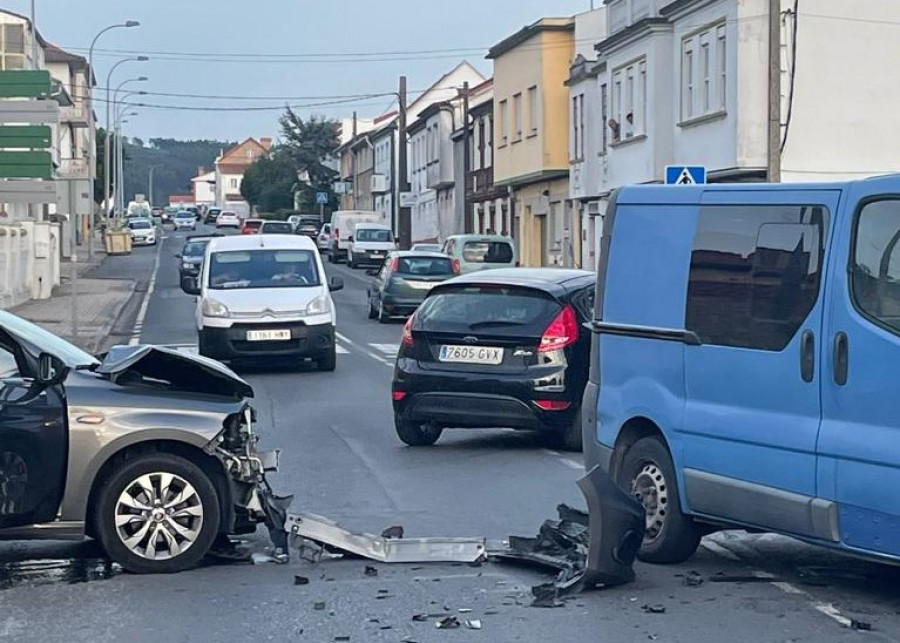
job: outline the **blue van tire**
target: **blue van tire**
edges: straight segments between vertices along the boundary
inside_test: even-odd
[[[676,476],[669,451],[661,439],[652,436],[639,439],[625,453],[621,465],[618,469],[617,481],[623,489],[631,492],[642,502],[647,513],[647,524],[643,542],[637,557],[644,562],[662,564],[676,564],[684,562],[694,554],[700,542],[701,532],[691,517],[684,514],[681,509]]]

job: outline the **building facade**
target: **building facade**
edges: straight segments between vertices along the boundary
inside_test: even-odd
[[[567,145],[569,121],[567,88],[564,84],[574,52],[575,21],[571,18],[544,18],[524,28],[491,48],[487,57],[494,62],[493,144],[494,185],[509,188],[514,204],[512,232],[517,241],[522,264],[529,266],[576,265],[580,262],[580,236],[576,234],[568,199],[569,166]]]
[[[246,203],[240,189],[244,173],[257,159],[268,154],[271,148],[272,139],[268,138],[257,139],[251,137],[227,150],[222,152],[215,162],[215,204],[221,207],[228,203]]]
[[[198,175],[192,179],[192,192],[195,205],[215,206],[216,202],[216,171],[211,171],[207,172],[202,166],[198,171]]]

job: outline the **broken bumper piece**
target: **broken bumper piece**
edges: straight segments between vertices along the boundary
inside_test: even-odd
[[[305,554],[315,553],[314,545],[325,546],[384,563],[401,563],[454,562],[473,563],[483,561],[487,555],[487,541],[483,538],[387,538],[366,533],[353,532],[328,519],[310,514],[288,514],[285,525],[292,546]]]

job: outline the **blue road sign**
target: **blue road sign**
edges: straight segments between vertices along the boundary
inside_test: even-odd
[[[329,201],[329,196],[327,192],[316,192],[316,203],[320,205],[326,205]]]
[[[706,168],[703,166],[667,166],[666,169],[665,183],[669,185],[697,185],[706,183]]]

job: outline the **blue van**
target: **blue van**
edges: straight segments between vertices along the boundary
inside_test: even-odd
[[[678,563],[692,556],[702,535],[724,528],[740,527],[783,533],[812,543],[900,563],[900,202],[900,175],[842,183],[626,187],[614,194],[604,224],[594,320],[590,379],[581,409],[587,472],[598,466],[644,503],[647,527],[639,556],[647,562]]]

